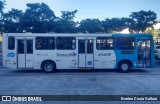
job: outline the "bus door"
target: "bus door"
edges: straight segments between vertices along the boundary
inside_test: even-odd
[[[17,39],[17,58],[18,68],[33,68],[33,39]]]
[[[138,67],[140,68],[144,68],[151,67],[151,43],[150,39],[138,39],[137,45],[138,43],[138,50],[137,48],[138,54],[137,58],[138,56]]]
[[[93,39],[81,39],[83,40],[78,40],[78,54],[79,52],[78,59],[79,67],[82,68],[93,68],[93,55],[94,57],[93,52]]]

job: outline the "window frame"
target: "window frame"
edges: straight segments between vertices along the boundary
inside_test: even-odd
[[[78,40],[78,52],[79,54],[85,54],[85,40],[82,39]],[[82,51],[82,48],[79,46],[82,45],[83,42],[83,46],[84,46]],[[80,41],[82,41],[80,42]],[[81,44],[80,43],[81,43]],[[83,51],[83,52],[82,52]]]
[[[56,49],[59,50],[76,50],[76,40],[77,42],[76,37],[71,37],[73,36],[69,37],[66,37],[68,36],[64,37],[58,36],[60,37],[56,37],[56,43],[55,41],[56,46]],[[58,48],[57,49],[58,45],[57,43],[58,39],[59,38],[66,38],[64,39],[69,38],[73,38],[72,41],[74,38],[75,42],[75,49],[71,48],[73,49],[64,49],[60,48],[62,49]],[[73,44],[72,45],[73,47]]]
[[[116,49],[119,50],[135,50],[136,48],[136,38],[132,36],[128,36],[124,37],[116,37]],[[118,46],[119,41],[118,43],[119,39],[117,38],[133,38],[134,39],[133,43],[134,41],[134,47],[131,49],[132,48],[128,49],[130,48],[126,49],[120,49]]]
[[[88,39],[84,41],[87,41],[86,50],[87,48],[86,53],[87,54],[93,54],[94,52],[94,40],[92,39]],[[93,44],[89,44],[90,42],[88,41],[93,41],[91,43]],[[91,48],[90,49],[90,47],[91,47]]]
[[[26,51],[27,54],[33,54],[33,40],[31,39],[27,39],[26,42],[27,46]],[[27,44],[30,42],[31,42],[31,44]],[[30,51],[28,51],[29,49],[30,48]],[[30,45],[31,45],[32,46],[30,46]]]
[[[37,36],[35,39],[35,49],[37,50],[55,50],[56,46],[55,41],[56,43],[56,38],[53,36],[46,36],[48,37],[44,36]],[[44,38],[48,39],[46,38],[50,39],[50,38],[54,39],[54,48],[45,48],[47,47],[43,48],[39,48],[37,49],[37,38],[42,38],[40,39]],[[46,45],[46,43],[44,43],[40,45],[45,45],[44,44]],[[44,46],[40,46],[42,47]],[[49,45],[49,44],[48,43],[48,45]],[[51,45],[51,44],[50,43],[50,45]]]
[[[96,49],[99,50],[114,50],[115,48],[115,37],[97,37],[96,40]],[[97,39],[98,41],[98,39],[102,39],[103,38],[107,40],[109,39],[113,39],[113,48],[100,49],[98,49]]]
[[[9,36],[8,38],[8,50],[14,50],[15,48],[15,37],[13,36]],[[13,46],[13,48],[11,48],[10,43],[9,42],[10,42],[9,38],[13,38],[13,40],[14,38],[13,43],[11,43]]]
[[[26,42],[25,44],[26,40],[22,39],[18,39],[17,42],[18,47],[17,48],[17,53],[20,54],[26,54],[25,47]]]

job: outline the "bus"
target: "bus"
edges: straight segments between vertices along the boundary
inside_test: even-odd
[[[113,69],[118,70],[122,72],[129,72],[132,70],[139,68],[152,68],[155,66],[154,57],[154,43],[153,39],[152,34],[95,34],[74,34],[40,33],[3,33],[3,46],[2,44],[3,51],[3,63],[4,67],[15,69],[42,69],[46,72],[55,72],[60,69],[86,70]]]

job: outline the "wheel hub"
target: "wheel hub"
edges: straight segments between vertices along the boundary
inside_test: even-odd
[[[127,64],[123,64],[122,67],[123,70],[128,70],[128,65]]]
[[[51,71],[53,67],[52,66],[51,64],[47,64],[45,67],[46,72],[47,71]]]

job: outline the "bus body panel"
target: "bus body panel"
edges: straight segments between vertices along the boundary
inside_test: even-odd
[[[95,68],[100,69],[102,68],[103,69],[108,69],[106,68],[111,69],[113,69],[115,67],[116,57],[114,50],[106,50],[108,51],[104,50],[97,50],[95,53],[95,58],[94,56],[95,60],[95,64],[94,62],[95,67],[93,68],[97,69]]]
[[[135,63],[137,59],[137,55],[135,54],[121,54],[124,52],[121,50],[115,50],[116,56],[116,60],[115,69],[117,69],[120,62],[123,61],[130,61],[133,69],[136,68],[137,68],[137,67],[136,63]],[[130,51],[132,52],[136,53],[135,52],[135,51]],[[129,51],[131,50],[127,50]]]
[[[17,54],[16,49],[17,49],[15,45],[15,48],[13,50],[9,50],[8,47],[8,40],[9,36],[6,36],[6,46],[4,46],[8,49],[6,49],[6,53],[3,53],[3,56],[7,58],[6,59],[4,63],[6,64],[6,67],[16,69],[17,67],[17,57],[16,52]],[[16,44],[16,41],[13,43],[11,44]],[[15,38],[16,40],[16,37]]]
[[[34,58],[35,56],[34,60],[35,64],[34,62],[34,68],[37,69],[41,69],[41,65],[43,61],[50,60],[56,63],[56,68],[59,69],[74,69],[78,68],[78,57],[77,50],[42,50],[44,51],[40,50],[35,50],[34,53],[35,51]]]

